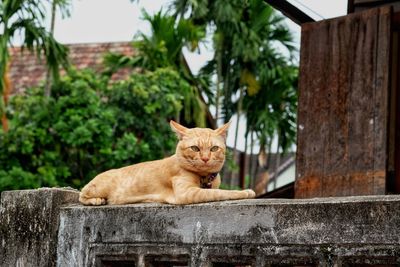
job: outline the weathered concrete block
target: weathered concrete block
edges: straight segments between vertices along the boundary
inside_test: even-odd
[[[59,210],[62,205],[78,202],[78,191],[69,189],[45,188],[35,190],[5,191],[1,193],[0,212],[0,266],[8,267],[13,266],[30,266],[34,267],[49,266],[55,266],[57,245],[57,236],[59,221]]]
[[[151,261],[162,261],[184,263],[193,266],[212,266],[219,263],[260,266],[279,264],[325,266],[335,264],[341,265],[356,264],[400,264],[400,196],[370,196],[363,197],[329,198],[302,200],[249,200],[211,203],[181,206],[154,204],[141,204],[118,206],[85,207],[79,205],[61,208],[58,242],[57,266],[108,266],[109,262],[116,261],[130,262],[136,266],[152,266]]]

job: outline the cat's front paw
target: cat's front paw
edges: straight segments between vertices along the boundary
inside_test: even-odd
[[[81,199],[81,203],[85,205],[92,205],[96,206],[101,205],[106,205],[107,203],[106,199],[104,198],[90,198],[83,201]]]
[[[255,198],[256,195],[254,191],[250,189],[245,189],[247,190],[243,190],[247,193],[247,198]]]

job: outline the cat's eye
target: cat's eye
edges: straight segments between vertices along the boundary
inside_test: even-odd
[[[213,147],[212,146],[210,150],[211,152],[215,152],[220,148],[218,146],[214,146]]]
[[[190,147],[192,151],[199,152],[200,150],[201,149],[197,146],[192,146]]]

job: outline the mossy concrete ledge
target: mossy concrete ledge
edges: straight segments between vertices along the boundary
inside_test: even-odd
[[[0,207],[0,267],[27,266],[37,267],[46,266],[56,266],[57,237],[59,222],[59,208],[64,205],[78,202],[78,194],[77,190],[56,188],[43,188],[35,190],[5,191],[1,192]]]
[[[77,203],[78,194],[76,190],[60,189],[29,190],[2,192],[0,210],[0,266],[203,266],[313,266],[400,265],[400,196],[379,196],[313,199],[305,200],[271,200],[265,199],[221,202],[182,206],[155,204],[141,204],[118,206],[85,207]]]
[[[153,204],[142,204],[119,206],[86,207],[79,205],[61,208],[58,241],[58,266],[171,266],[178,265],[201,266],[230,266],[241,265],[264,266],[276,265],[329,266],[350,266],[357,264],[400,265],[400,196],[371,196],[369,197],[355,197],[300,200],[268,200],[264,199],[210,203],[194,205],[180,206]]]

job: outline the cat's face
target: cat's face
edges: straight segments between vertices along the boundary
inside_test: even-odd
[[[225,160],[226,147],[225,142],[227,130],[229,123],[215,130],[204,128],[197,128],[189,129],[171,120],[171,127],[176,132],[179,139],[176,151],[176,154],[182,167],[188,170],[202,174],[213,173],[219,172],[222,168]]]

